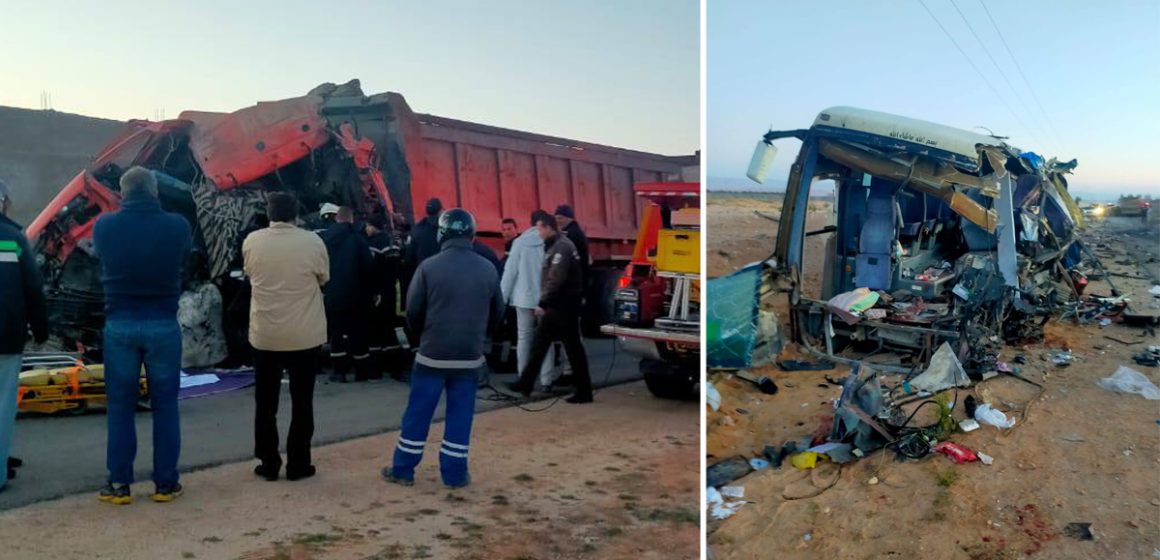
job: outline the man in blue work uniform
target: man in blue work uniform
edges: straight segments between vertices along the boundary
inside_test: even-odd
[[[485,341],[489,332],[493,332],[502,318],[503,305],[496,268],[472,249],[472,241],[476,229],[474,217],[463,209],[451,209],[439,216],[437,240],[442,248],[439,253],[423,261],[416,270],[407,294],[406,316],[409,327],[420,336],[420,345],[411,376],[411,387],[408,404],[402,420],[402,430],[394,453],[393,466],[382,469],[382,475],[387,481],[408,486],[413,484],[415,468],[421,460],[434,412],[443,392],[447,394],[445,428],[440,450],[440,468],[443,483],[450,487],[462,487],[471,483],[468,471],[468,451],[475,404],[476,380],[485,363]]]

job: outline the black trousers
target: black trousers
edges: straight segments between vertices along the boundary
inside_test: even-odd
[[[373,368],[369,348],[369,335],[371,302],[367,301],[364,307],[349,309],[326,309],[330,356],[334,373],[344,375],[350,372],[353,364],[357,380],[364,380],[369,377]]]
[[[592,397],[592,387],[586,352],[581,339],[579,320],[579,310],[561,310],[549,309],[539,321],[534,336],[529,359],[524,371],[520,372],[520,384],[526,387],[533,387],[549,348],[554,341],[562,342],[575,378],[576,395],[583,397]]]
[[[279,452],[279,438],[277,424],[277,414],[283,371],[288,374],[292,409],[290,425],[286,445],[288,470],[301,469],[311,465],[311,442],[314,431],[313,398],[316,377],[320,368],[320,348],[299,351],[279,352],[254,349],[255,385],[255,457],[267,465],[281,466],[282,462]]]
[[[401,325],[397,315],[395,294],[391,291],[385,291],[380,294],[379,303],[373,306],[369,315],[369,329],[368,333],[369,349],[374,365],[371,374],[371,378],[380,378],[384,371],[390,373],[394,378],[400,370],[397,366],[397,359],[392,359],[393,355],[398,353],[401,347],[396,335],[395,327]]]

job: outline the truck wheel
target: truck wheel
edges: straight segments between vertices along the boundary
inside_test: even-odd
[[[639,366],[649,392],[658,398],[680,400],[699,400],[699,369],[694,365],[672,364],[647,358],[643,358]]]
[[[613,297],[616,291],[618,282],[623,274],[623,270],[609,269],[594,269],[590,269],[591,280],[586,287],[586,304],[582,312],[581,325],[583,336],[591,338],[600,338],[607,337],[599,331],[601,326],[612,322],[613,314]]]

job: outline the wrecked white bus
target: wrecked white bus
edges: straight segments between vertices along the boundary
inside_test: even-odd
[[[1078,266],[1083,256],[1076,236],[1083,223],[1082,212],[1068,193],[1065,175],[1076,167],[1075,160],[1063,162],[1016,149],[1002,139],[900,116],[849,107],[835,107],[822,111],[809,129],[767,132],[758,143],[749,170],[750,179],[762,184],[776,151],[774,142],[788,137],[803,142],[789,173],[773,254],[749,272],[760,275],[761,294],[787,293],[790,299],[789,336],[808,352],[831,361],[852,363],[881,352],[900,356],[874,366],[882,370],[909,371],[926,363],[943,342],[950,343],[969,374],[993,369],[999,345],[1039,339],[1047,316],[1080,296]],[[819,230],[806,231],[812,187],[825,180],[833,181],[835,203],[833,224]],[[728,325],[708,325],[720,349],[751,351],[755,344],[719,344],[739,332]],[[803,270],[807,259],[822,259],[822,286],[803,291]],[[827,235],[825,254],[803,254],[807,236]],[[752,323],[756,330],[761,322],[756,297]],[[710,308],[717,307],[714,290],[709,286]],[[710,367],[715,340],[710,340]],[[774,352],[781,344],[769,343]]]

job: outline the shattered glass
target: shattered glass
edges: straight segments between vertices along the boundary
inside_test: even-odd
[[[752,264],[725,277],[709,279],[707,283],[706,296],[711,304],[707,306],[707,363],[710,368],[744,369],[751,366],[758,335],[758,310],[762,271],[761,264]]]

